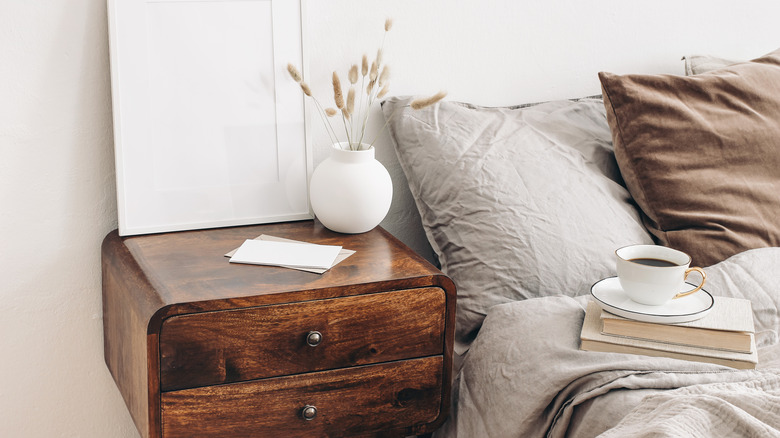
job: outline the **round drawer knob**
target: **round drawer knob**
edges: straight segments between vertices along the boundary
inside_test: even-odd
[[[317,413],[317,408],[311,405],[307,405],[302,408],[301,414],[304,419],[308,421],[312,420],[316,417]]]
[[[309,346],[310,346],[314,347],[318,345],[322,342],[323,337],[321,333],[317,331],[311,331],[307,334],[306,341]]]

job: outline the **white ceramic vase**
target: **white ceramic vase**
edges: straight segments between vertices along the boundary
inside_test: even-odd
[[[333,231],[350,234],[367,232],[377,226],[386,216],[392,200],[392,183],[389,173],[382,164],[375,159],[375,151],[372,146],[365,150],[351,151],[347,143],[333,144],[330,156],[318,165],[311,176],[310,185],[310,199],[312,208],[316,216],[324,226]]]

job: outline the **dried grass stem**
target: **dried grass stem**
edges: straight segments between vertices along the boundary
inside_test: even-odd
[[[382,131],[386,128],[388,123],[394,116],[395,112],[385,119],[384,126],[377,132],[370,143],[364,144],[368,122],[371,115],[371,107],[376,100],[384,98],[389,93],[390,67],[384,64],[384,44],[387,34],[393,26],[393,22],[389,17],[384,24],[385,31],[374,61],[370,63],[367,55],[363,54],[360,63],[350,65],[346,77],[349,82],[349,88],[345,99],[340,78],[337,71],[333,71],[332,78],[333,99],[336,108],[330,107],[324,108],[313,94],[308,84],[303,81],[303,77],[298,69],[292,64],[287,64],[287,70],[289,74],[299,85],[304,94],[312,99],[325,125],[327,133],[333,143],[337,143],[339,138],[330,119],[340,114],[347,141],[351,150],[360,150],[364,147],[371,147]],[[440,92],[432,96],[414,100],[409,104],[412,109],[420,109],[435,104],[446,96],[446,92]],[[361,84],[357,84],[360,78]]]
[[[436,103],[443,99],[447,93],[442,90],[434,95],[424,98],[415,99],[410,103],[410,107],[415,110],[418,110],[427,107]]]
[[[342,92],[340,80],[338,74],[334,70],[332,77],[332,81],[334,96],[334,100],[336,105],[338,109],[342,109],[345,107],[344,100]]]
[[[287,68],[288,72],[290,75],[295,81],[300,83],[302,80],[302,76],[298,70],[293,64],[289,63],[288,62]]]

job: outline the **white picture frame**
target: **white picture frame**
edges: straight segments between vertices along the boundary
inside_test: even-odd
[[[109,30],[119,234],[123,236],[151,233],[309,219],[314,217],[309,203],[308,182],[312,167],[311,151],[305,127],[304,97],[297,83],[287,75],[287,63],[303,67],[302,0],[108,0]]]

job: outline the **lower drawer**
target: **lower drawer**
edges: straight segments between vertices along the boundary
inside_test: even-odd
[[[441,355],[425,358],[251,381],[168,392],[161,395],[162,437],[207,437],[211,436],[294,437],[346,436],[380,430],[409,428],[408,432],[418,433],[423,430],[420,426],[436,421],[441,409],[443,359]],[[314,418],[306,419],[303,414],[308,406],[307,413]]]

